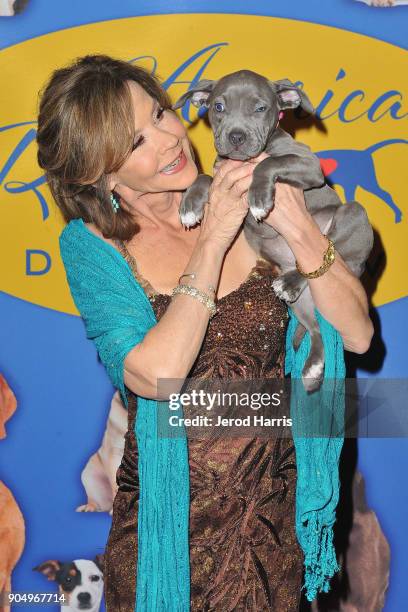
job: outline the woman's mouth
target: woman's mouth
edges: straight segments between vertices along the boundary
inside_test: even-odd
[[[160,173],[168,175],[176,173],[182,170],[185,166],[187,162],[187,158],[186,157],[183,150],[182,149],[178,157],[172,162],[163,168],[160,172]]]

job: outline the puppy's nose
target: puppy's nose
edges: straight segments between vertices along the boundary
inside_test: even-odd
[[[81,604],[88,604],[91,600],[91,596],[89,592],[80,592],[77,597],[77,598]]]
[[[235,146],[241,145],[245,142],[246,138],[246,137],[245,133],[241,131],[236,130],[231,132],[230,131],[229,138],[230,142]]]

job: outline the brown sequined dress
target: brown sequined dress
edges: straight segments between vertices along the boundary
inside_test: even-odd
[[[189,439],[191,610],[195,612],[267,612],[294,612],[299,608],[303,566],[303,554],[295,535],[295,503],[296,469],[295,452],[292,438],[260,437],[220,437],[210,444],[208,436],[204,439]],[[274,274],[272,266],[260,258],[246,280],[235,290],[218,300],[218,314],[209,323],[204,341],[189,376],[214,378],[283,378],[287,307],[275,295],[271,287]],[[138,400],[133,396],[129,403],[128,422],[123,459],[117,473],[118,491],[114,501],[112,523],[105,553],[105,599],[108,612],[134,612],[137,562],[137,523],[139,488],[137,469],[138,455],[134,427]],[[134,274],[149,297],[158,321],[172,298],[168,295],[155,293],[150,284],[140,276],[133,264]]]

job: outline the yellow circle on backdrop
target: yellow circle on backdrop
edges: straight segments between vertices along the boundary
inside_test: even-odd
[[[54,69],[70,63],[73,58],[91,53],[103,53],[138,63],[155,71],[169,86],[169,92],[173,100],[177,99],[197,77],[216,79],[230,72],[244,68],[254,70],[273,80],[285,78],[300,82],[316,107],[325,100],[323,116],[329,117],[322,123],[297,121],[296,138],[306,143],[316,152],[343,149],[363,151],[376,143],[401,138],[403,120],[392,118],[392,113],[402,117],[403,110],[397,108],[406,75],[404,51],[398,47],[361,35],[325,26],[292,20],[242,15],[191,14],[138,17],[97,23],[60,31],[29,40],[0,52],[0,69],[3,79],[0,107],[0,170],[2,239],[0,245],[2,291],[31,302],[68,313],[77,313],[70,295],[59,253],[58,238],[64,224],[46,186],[29,185],[42,176],[36,160],[35,123],[39,92]],[[355,199],[364,205],[384,251],[386,264],[373,296],[373,304],[380,305],[407,295],[408,274],[402,273],[401,256],[407,241],[405,217],[405,190],[403,186],[405,145],[397,143],[379,147],[370,157],[378,185],[384,193],[357,185]],[[190,128],[191,140],[200,154],[205,170],[209,172],[215,155],[210,128],[200,120]],[[385,192],[402,211],[402,222],[396,223]],[[27,251],[31,251],[30,268],[32,272],[50,269],[46,274],[27,274]],[[348,99],[342,121],[337,110]],[[397,92],[380,102],[382,95],[391,91]],[[378,247],[378,258],[372,265],[380,265],[381,251]],[[341,187],[336,187],[341,198],[345,195]]]

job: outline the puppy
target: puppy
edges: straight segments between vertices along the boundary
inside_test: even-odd
[[[58,592],[61,597],[61,611],[66,612],[75,612],[81,610],[86,610],[90,612],[98,612],[103,594],[103,555],[96,555],[95,560],[79,559],[69,562],[63,562],[55,560],[48,560],[33,568],[33,571],[39,571],[51,581],[55,581],[58,586]]]
[[[123,456],[128,415],[117,390],[112,398],[110,411],[108,416],[106,428],[100,448],[89,460],[81,475],[81,479],[87,494],[87,503],[79,506],[75,511],[82,512],[108,512],[112,514],[113,501],[117,491],[116,473]]]
[[[320,387],[324,371],[324,348],[307,279],[297,271],[294,255],[282,236],[266,223],[258,224],[274,207],[275,185],[277,180],[305,190],[305,199],[308,210],[323,233],[333,240],[336,248],[354,274],[360,277],[373,244],[373,232],[364,208],[356,202],[349,202],[344,206],[333,189],[326,185],[319,160],[306,145],[296,141],[278,125],[283,110],[299,107],[310,115],[313,111],[313,107],[305,92],[287,79],[271,81],[252,71],[242,70],[225,76],[217,81],[202,80],[182,96],[172,108],[177,109],[189,101],[199,108],[206,107],[218,155],[216,163],[223,158],[246,160],[257,157],[262,151],[270,155],[256,166],[248,195],[250,213],[246,217],[243,228],[248,241],[260,256],[278,265],[281,274],[273,283],[274,292],[292,308],[299,322],[294,338],[294,349],[298,350],[306,329],[310,334],[311,348],[302,373],[303,386],[311,393]],[[212,180],[210,176],[200,175],[183,196],[179,212],[182,224],[188,228],[201,220]]]

